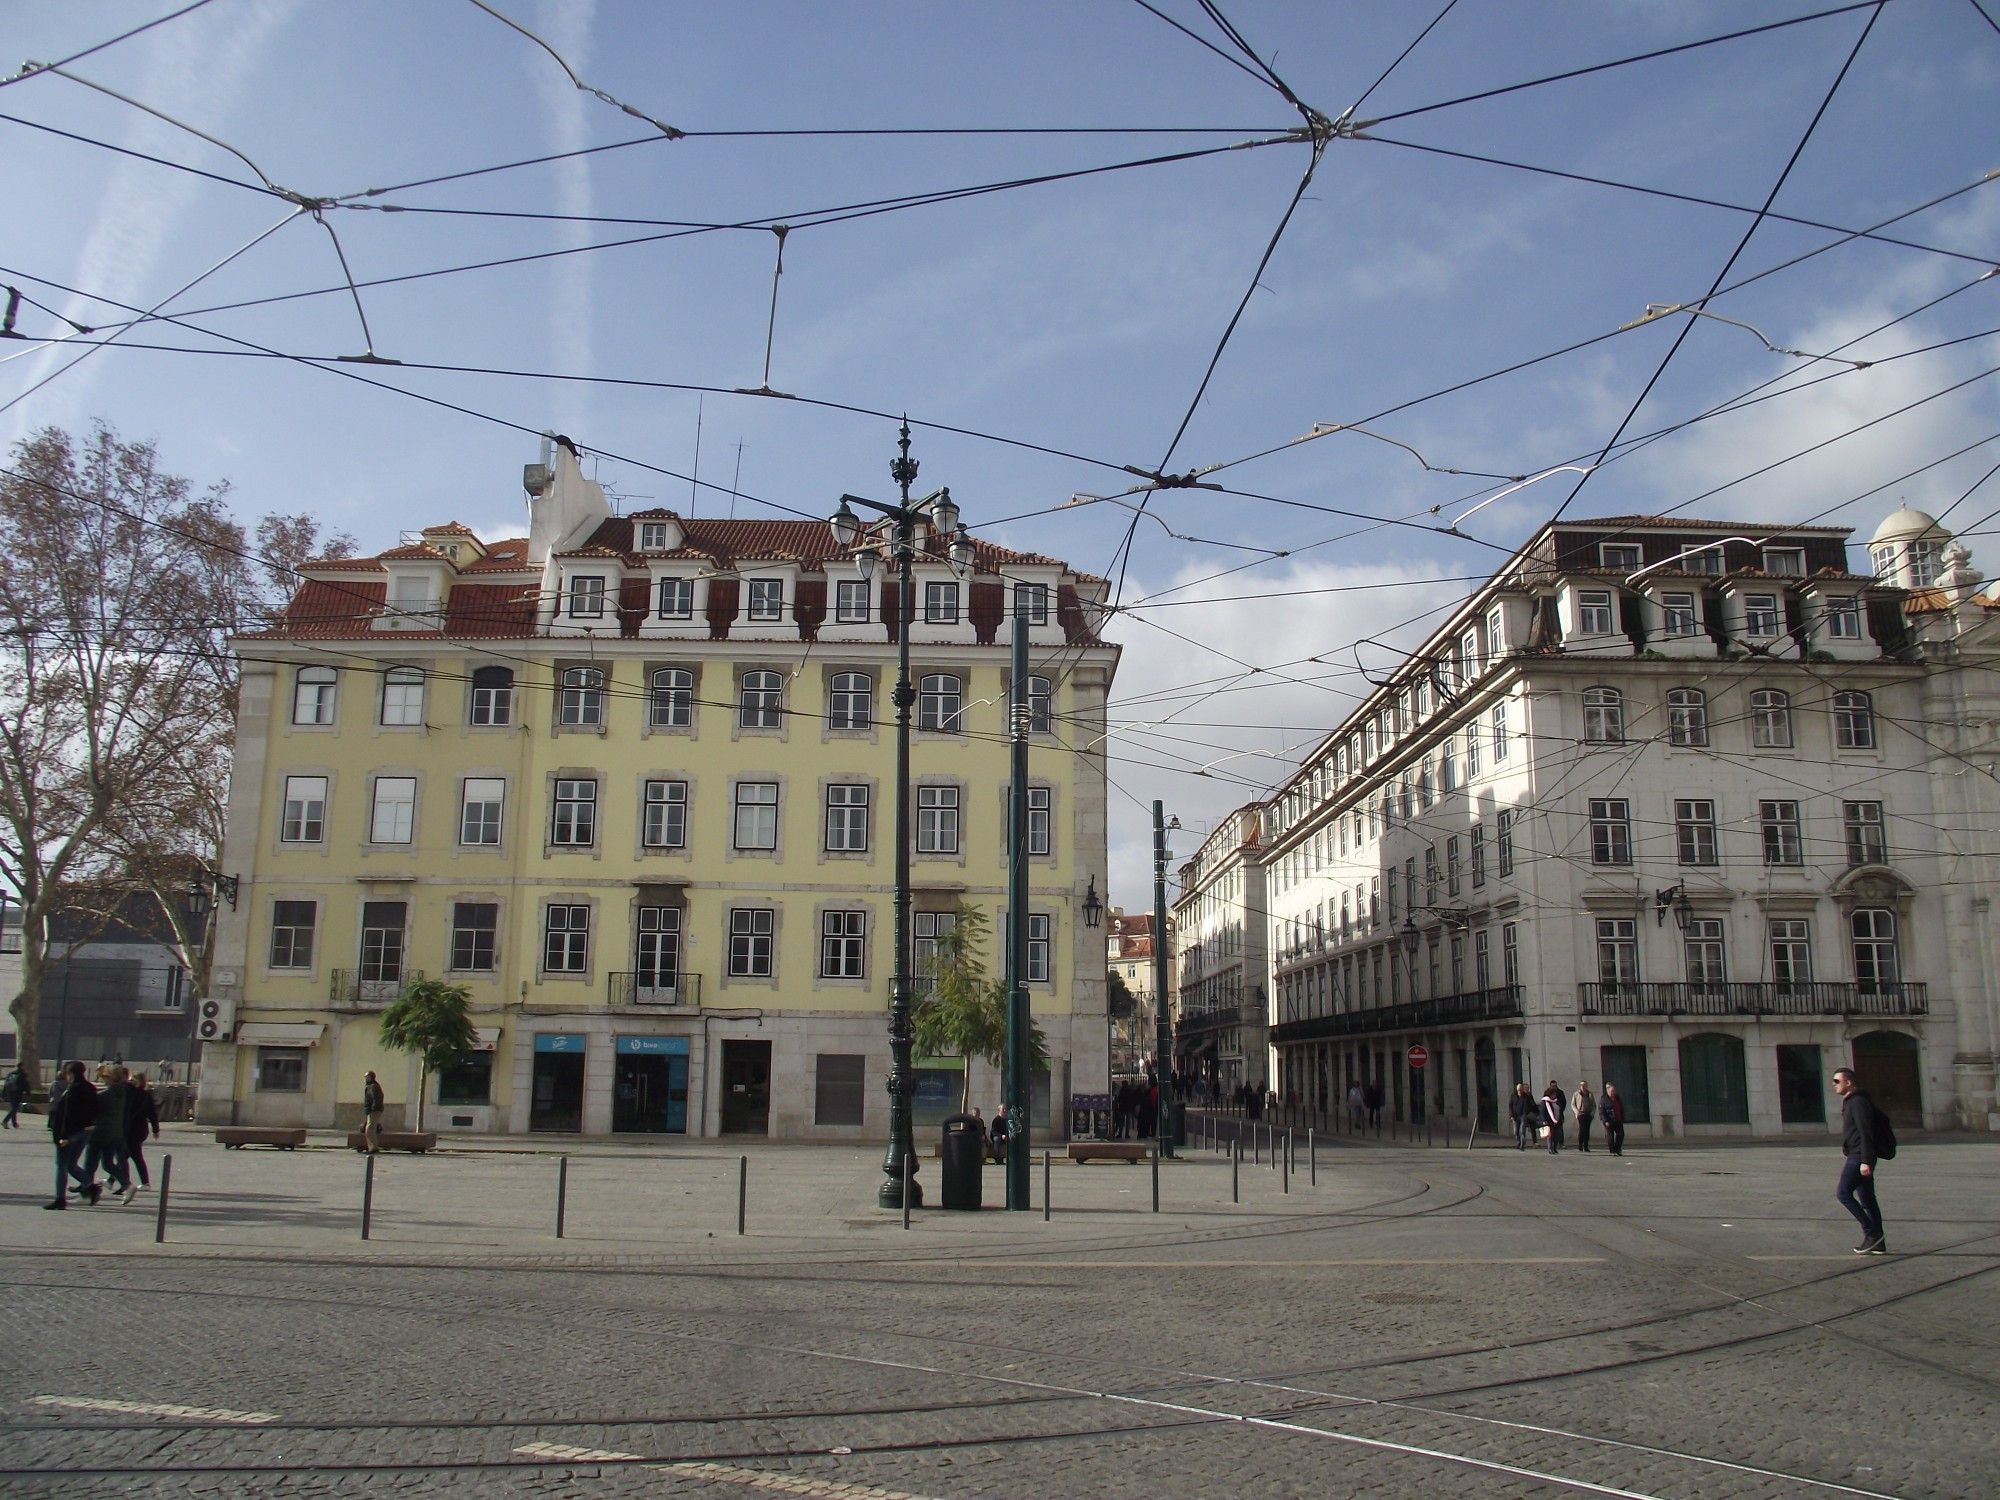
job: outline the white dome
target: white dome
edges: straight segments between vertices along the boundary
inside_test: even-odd
[[[1904,542],[1922,539],[1942,541],[1949,539],[1950,535],[1932,516],[1906,505],[1886,518],[1871,537],[1870,546],[1894,542]]]

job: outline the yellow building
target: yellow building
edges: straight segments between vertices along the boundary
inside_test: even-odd
[[[530,536],[486,544],[457,523],[428,527],[375,558],[316,563],[276,629],[236,641],[243,677],[223,872],[240,877],[237,905],[221,914],[213,988],[203,1005],[203,1122],[327,1126],[355,1124],[365,1070],[383,1079],[390,1125],[414,1122],[415,1062],[380,1047],[379,1012],[415,977],[443,978],[469,988],[483,1049],[432,1082],[424,1123],[445,1132],[655,1131],[861,1141],[886,1137],[894,850],[896,597],[891,580],[864,581],[821,522],[684,518],[663,509],[616,517],[564,439],[528,470]],[[980,543],[966,577],[922,538],[910,640],[917,699],[913,743],[913,941],[917,959],[971,905],[1005,932],[1008,642],[1016,610],[1031,622],[1029,991],[1053,1064],[1035,1083],[1035,1125],[1062,1131],[1068,1094],[1105,1090],[1103,934],[1084,930],[1082,896],[1105,872],[1105,781],[1098,741],[1118,650],[1097,637],[1105,584],[1055,560]],[[956,1108],[958,1060],[918,1059],[917,1124]],[[975,1062],[974,1102],[998,1103],[999,1078]]]

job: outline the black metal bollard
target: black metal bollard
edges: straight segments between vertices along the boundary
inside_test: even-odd
[[[1160,1209],[1160,1184],[1159,1173],[1160,1153],[1157,1137],[1154,1142],[1151,1157],[1152,1193],[1152,1210],[1156,1215]]]
[[[371,1154],[366,1159],[361,1227],[361,1237],[364,1241],[370,1238],[372,1212],[372,1201],[376,1162],[376,1158]]]
[[[1232,1204],[1240,1203],[1240,1168],[1242,1160],[1242,1150],[1240,1137],[1234,1143],[1234,1147],[1231,1153],[1231,1164]]]
[[[737,1223],[737,1232],[739,1236],[745,1235],[746,1229],[747,1203],[747,1155],[739,1157],[739,1193]]]
[[[1051,1215],[1051,1152],[1045,1149],[1043,1155],[1044,1177],[1043,1185],[1044,1209],[1044,1217],[1045,1223],[1050,1221]]]
[[[910,1227],[911,1203],[912,1155],[906,1153],[902,1160],[902,1194],[901,1205],[903,1230],[907,1231]]]
[[[168,1210],[172,1164],[172,1154],[165,1154],[162,1159],[158,1204],[156,1214],[155,1243],[164,1243]]]
[[[1292,1133],[1288,1130],[1285,1137],[1283,1151],[1282,1191],[1288,1196],[1291,1171],[1292,1145]]]
[[[568,1162],[567,1155],[559,1157],[558,1196],[556,1208],[555,1237],[561,1239],[565,1234],[567,1172]]]
[[[1316,1157],[1316,1132],[1310,1129],[1308,1135],[1310,1186],[1316,1187],[1317,1180]]]

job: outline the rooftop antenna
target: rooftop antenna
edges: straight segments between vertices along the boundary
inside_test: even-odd
[[[698,399],[696,431],[695,435],[693,469],[690,482],[690,515],[694,515],[698,509],[698,480],[705,395],[700,395]]]

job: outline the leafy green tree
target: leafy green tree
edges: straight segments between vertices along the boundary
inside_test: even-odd
[[[984,963],[989,922],[983,910],[965,906],[926,964],[924,977],[930,986],[912,1009],[915,1051],[923,1055],[960,1057],[969,1063],[962,1080],[960,1112],[970,1109],[970,1060],[977,1058],[999,1069],[1004,1064],[1007,1024],[1007,1000],[1005,979],[989,979]],[[1047,1066],[1049,1053],[1045,1036],[1031,1016],[1028,1029],[1031,1066]]]
[[[421,1131],[429,1075],[450,1065],[477,1047],[477,1034],[469,1019],[470,991],[466,986],[426,979],[412,982],[383,1014],[379,1038],[387,1048],[418,1056],[422,1070],[418,1094],[416,1128]]]

